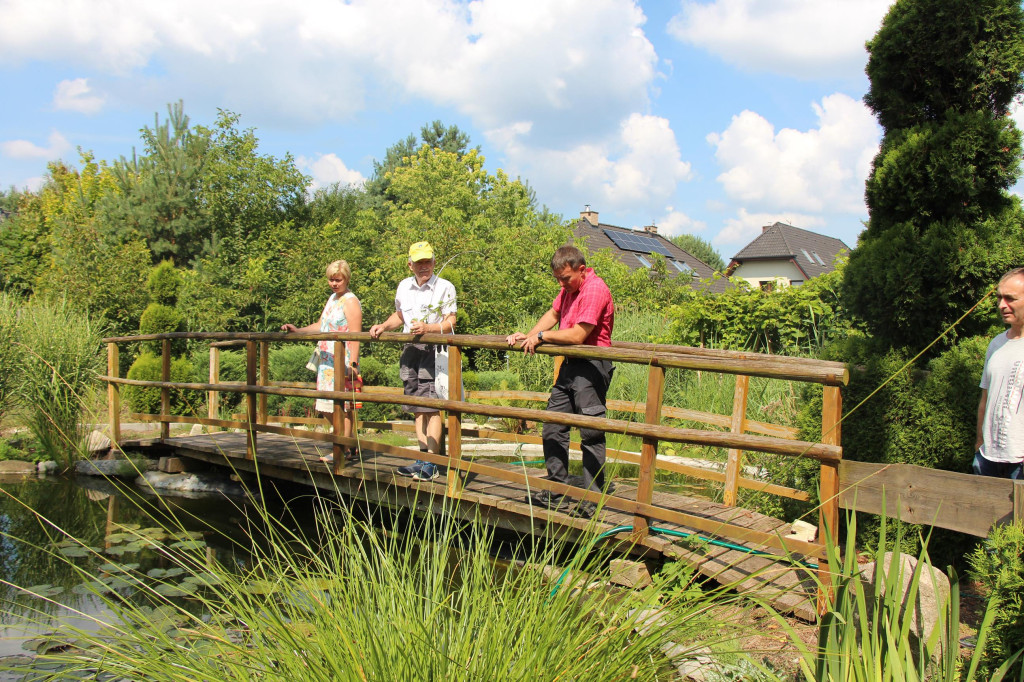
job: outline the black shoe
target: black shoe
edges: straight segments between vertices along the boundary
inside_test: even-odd
[[[569,514],[574,517],[586,519],[589,519],[593,517],[597,510],[597,505],[591,501],[582,500],[577,503],[569,510]]]
[[[556,511],[563,509],[566,505],[566,500],[564,496],[559,494],[554,494],[546,490],[540,490],[526,497],[527,502],[540,507]]]

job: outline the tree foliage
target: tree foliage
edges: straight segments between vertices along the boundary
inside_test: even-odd
[[[670,237],[670,240],[682,249],[686,251],[708,265],[717,272],[725,272],[726,264],[723,258],[709,241],[702,238],[696,235],[686,233],[677,235]]]
[[[1024,215],[1018,201],[1006,192],[1019,176],[1020,134],[1006,113],[1013,98],[1024,90],[1024,11],[1015,0],[985,0],[974,3],[950,3],[937,0],[899,0],[889,11],[878,34],[868,43],[870,90],[865,100],[881,121],[885,134],[865,189],[870,219],[851,257],[843,285],[847,305],[874,335],[893,347],[923,348],[977,301],[1004,271],[1019,263],[1020,244],[1024,235]],[[980,334],[989,324],[987,314],[970,317],[959,330],[960,335]]]

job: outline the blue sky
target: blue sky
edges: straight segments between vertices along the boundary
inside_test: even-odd
[[[606,223],[634,228],[655,222],[663,234],[691,232],[711,241],[727,259],[759,233],[762,225],[778,220],[840,238],[853,247],[866,217],[862,187],[882,133],[861,100],[866,88],[864,43],[875,34],[891,0],[347,0],[262,1],[258,0],[0,0],[0,186],[39,187],[48,161],[60,158],[77,166],[79,147],[112,161],[139,144],[138,131],[180,98],[193,123],[212,124],[220,107],[241,114],[241,126],[255,128],[264,154],[292,154],[316,185],[362,182],[390,145],[435,119],[461,127],[482,150],[491,173],[500,168],[529,182],[545,206],[571,219],[588,203]]]

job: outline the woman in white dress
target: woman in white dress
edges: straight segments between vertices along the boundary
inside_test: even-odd
[[[329,285],[333,293],[329,298],[318,321],[305,327],[299,328],[292,324],[282,325],[281,330],[287,332],[360,332],[362,319],[361,305],[358,299],[349,289],[351,270],[346,260],[339,260],[328,264],[326,271]],[[333,391],[335,387],[335,360],[333,352],[334,341],[322,340],[317,343],[316,361],[317,370],[317,389],[323,391]],[[345,390],[354,392],[360,389],[362,381],[359,372],[359,342],[345,342],[345,355],[343,367],[345,374]],[[362,404],[345,401],[343,405],[343,435],[350,438],[354,432],[355,410]],[[316,399],[316,410],[329,415],[333,413],[333,400]],[[347,454],[351,459],[358,456],[356,448],[347,448]],[[334,462],[331,457],[320,458],[329,463]]]

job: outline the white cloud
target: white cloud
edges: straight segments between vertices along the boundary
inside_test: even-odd
[[[729,249],[724,249],[722,253],[727,260],[747,244],[761,234],[763,226],[781,222],[805,229],[813,229],[824,225],[825,221],[816,216],[796,214],[764,213],[750,213],[745,209],[740,208],[736,218],[727,219],[723,228],[711,241],[716,247],[729,246],[734,247],[731,253],[725,253]]]
[[[679,183],[689,180],[692,176],[691,165],[683,160],[674,134],[667,119],[635,113],[624,118],[615,134],[601,141],[564,148],[545,148],[531,145],[528,136],[529,127],[522,125],[509,126],[485,133],[491,144],[501,145],[514,175],[520,174],[530,178],[531,183],[545,187],[547,194],[579,197],[580,204],[589,203],[600,210],[622,213],[630,209],[647,211],[652,206],[664,205],[674,194]]]
[[[53,102],[54,108],[58,110],[67,110],[87,114],[99,113],[104,103],[104,98],[93,94],[86,78],[77,78],[72,80],[64,80],[58,83],[54,93]]]
[[[164,101],[164,93],[173,91],[190,103],[226,107],[266,121],[269,117],[294,124],[340,120],[362,110],[371,91],[399,104],[411,96],[457,110],[483,128],[497,128],[519,121],[536,123],[532,135],[549,140],[580,138],[581,121],[598,121],[606,131],[645,103],[658,58],[642,30],[644,15],[634,0],[532,0],[514,3],[503,0],[395,0],[385,3],[368,0],[308,0],[299,4],[267,0],[182,0],[174,4],[128,0],[0,0],[0,65],[33,60],[98,69],[109,94],[150,105]]]
[[[669,23],[669,32],[679,40],[707,50],[729,63],[751,71],[767,71],[803,78],[834,77],[853,77],[862,73],[866,58],[865,44],[877,31],[893,0],[715,0],[711,3],[683,0],[681,10]]]
[[[683,212],[674,210],[673,206],[667,206],[665,215],[658,219],[656,223],[660,234],[667,236],[672,236],[680,234],[702,232],[707,228],[706,222],[695,220]]]
[[[59,158],[62,154],[71,149],[71,145],[63,135],[55,131],[50,134],[47,147],[42,147],[27,140],[13,140],[0,142],[0,154],[15,159],[34,159],[53,160]]]
[[[878,149],[881,131],[867,107],[845,95],[837,93],[824,98],[820,104],[812,104],[820,126],[806,131],[783,129],[776,133],[773,125],[757,113],[746,111],[734,117],[725,132],[709,134],[708,140],[716,149],[716,158],[725,171],[717,177],[729,196],[756,210],[797,211],[866,214],[863,197],[864,183],[870,171],[870,164]]]
[[[338,183],[349,186],[360,186],[366,181],[365,177],[358,171],[348,168],[344,162],[334,153],[330,153],[318,156],[314,159],[302,156],[296,157],[296,164],[302,170],[309,173],[314,178],[309,188],[312,190]]]

